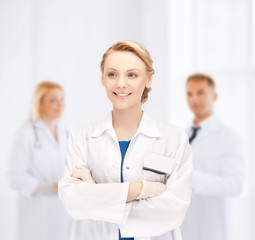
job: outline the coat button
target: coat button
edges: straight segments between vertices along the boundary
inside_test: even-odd
[[[126,166],[126,169],[129,170],[131,168],[128,166]]]

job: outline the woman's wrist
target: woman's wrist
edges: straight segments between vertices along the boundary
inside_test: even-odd
[[[58,190],[58,186],[57,184],[47,183],[40,183],[34,191],[33,194],[34,196],[47,195],[56,194]]]
[[[141,194],[143,186],[143,185],[142,181],[137,181],[135,182],[130,182],[129,187],[127,199],[127,202],[133,201],[133,200],[137,199],[137,197]]]

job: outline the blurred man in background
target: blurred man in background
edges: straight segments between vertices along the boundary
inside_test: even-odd
[[[193,152],[193,162],[194,166],[193,179],[193,193],[190,207],[182,226],[183,240],[228,240],[228,235],[227,230],[226,197],[237,196],[241,192],[243,185],[243,175],[244,163],[239,149],[241,143],[240,138],[219,119],[213,112],[213,108],[214,104],[217,99],[217,94],[215,90],[215,82],[211,77],[204,74],[195,74],[188,77],[186,84],[187,101],[190,108],[194,114],[194,118],[192,124],[188,130],[189,139]]]

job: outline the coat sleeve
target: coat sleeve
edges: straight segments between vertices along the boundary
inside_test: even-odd
[[[6,176],[7,174],[7,180],[10,187],[25,196],[31,196],[36,189],[39,185],[39,180],[31,174],[29,172],[30,161],[31,155],[31,151],[33,146],[32,143],[32,128],[28,128],[30,127],[26,125],[16,131],[13,139],[13,143],[11,147],[7,169]]]
[[[220,165],[219,172],[216,174],[198,171],[194,171],[193,176],[193,193],[195,194],[208,196],[221,197],[225,197],[238,195],[242,190],[244,181],[245,169],[245,163],[241,153],[241,145],[240,137],[232,133],[228,133],[224,140],[222,154],[220,157]]]
[[[69,137],[67,153],[67,158],[65,167],[66,171],[59,183],[59,196],[66,210],[74,219],[78,220],[91,219],[101,221],[116,223],[124,223],[126,219],[132,204],[126,202],[129,187],[129,183],[116,183],[94,184],[85,183],[75,184],[70,182],[75,179],[70,176],[77,163],[87,166],[87,147],[86,140],[78,143],[75,132],[72,132]]]
[[[178,228],[181,224],[185,216],[190,201],[192,182],[192,152],[186,136],[185,134],[175,156],[176,162],[173,171],[166,184],[168,189],[160,196],[144,200],[134,201],[127,220],[125,224],[119,226],[122,237],[145,237],[160,236],[167,232]]]

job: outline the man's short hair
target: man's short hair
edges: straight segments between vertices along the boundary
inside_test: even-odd
[[[189,81],[195,81],[204,80],[208,82],[209,86],[213,88],[214,90],[216,87],[216,85],[214,79],[208,75],[201,73],[198,73],[190,75],[187,79],[186,83],[187,85]]]

